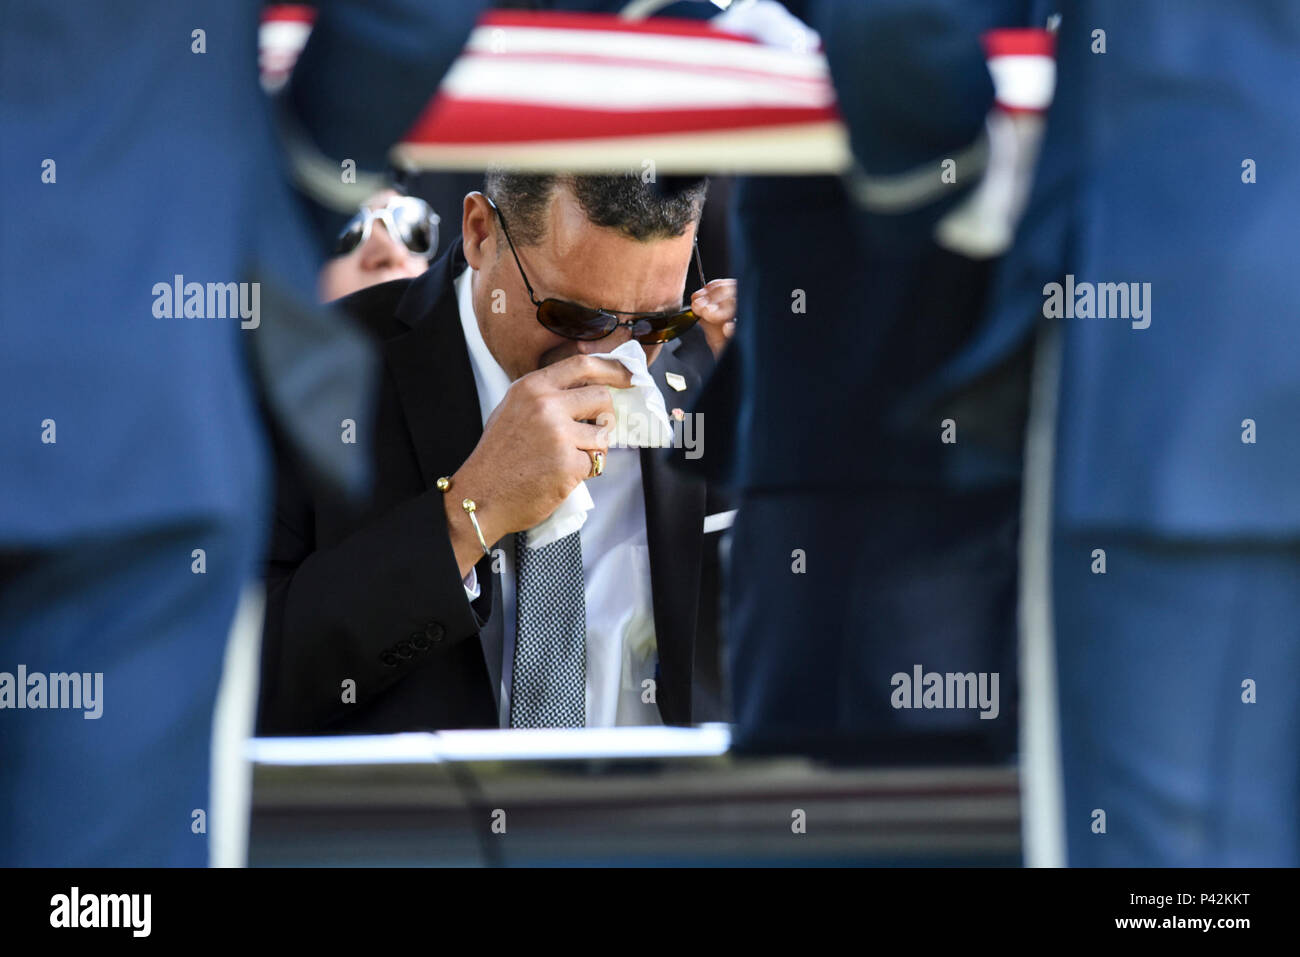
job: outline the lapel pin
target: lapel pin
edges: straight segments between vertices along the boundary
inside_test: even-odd
[[[678,421],[684,420],[684,411],[680,408],[674,408],[671,412],[672,418]]]
[[[667,384],[675,391],[683,391],[688,387],[684,376],[671,372],[665,372],[665,379]]]

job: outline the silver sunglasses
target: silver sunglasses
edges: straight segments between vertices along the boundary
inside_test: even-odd
[[[333,255],[346,255],[365,243],[370,237],[373,223],[378,220],[385,226],[390,236],[401,241],[410,252],[428,259],[434,255],[438,246],[440,218],[424,200],[411,196],[392,197],[384,207],[372,209],[363,205],[360,210],[345,226],[337,238]]]

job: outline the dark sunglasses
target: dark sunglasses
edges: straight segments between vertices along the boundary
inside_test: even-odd
[[[430,259],[437,249],[439,217],[424,200],[409,196],[392,197],[385,206],[379,209],[371,209],[364,206],[346,225],[338,236],[333,255],[346,255],[363,244],[369,239],[374,221],[378,220],[385,226],[390,236],[402,242],[411,253]]]
[[[688,305],[679,310],[654,313],[639,313],[588,307],[551,297],[539,302],[532,288],[510,236],[503,214],[491,198],[484,196],[500,220],[506,239],[537,313],[539,323],[556,334],[573,340],[592,341],[606,337],[621,327],[627,327],[633,339],[645,345],[664,343],[678,337],[699,320]],[[702,288],[706,284],[697,240],[692,248]],[[620,320],[620,315],[633,318]]]

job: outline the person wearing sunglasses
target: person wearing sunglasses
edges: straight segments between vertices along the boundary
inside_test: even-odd
[[[342,229],[331,252],[319,275],[319,294],[322,301],[331,301],[372,285],[397,279],[412,278],[424,272],[437,249],[439,217],[423,199],[403,194],[393,189],[385,189],[368,198],[358,212]]]
[[[701,329],[716,355],[734,331],[735,280],[727,279],[710,282],[705,279],[697,242],[693,248],[693,257],[701,285],[693,294],[689,304],[656,312],[631,313],[554,298],[539,301],[531,285],[505,223],[504,215],[490,197],[484,197],[500,222],[503,235],[517,266],[540,325],[563,338],[582,342],[603,341],[620,329],[626,329],[628,337],[648,348],[673,340],[703,318]]]
[[[383,341],[385,372],[372,431],[378,452],[373,509],[360,517],[315,497],[288,472],[282,473],[269,572],[260,730],[266,734],[373,733],[460,727],[565,727],[693,723],[728,719],[722,683],[718,619],[720,515],[731,506],[704,478],[673,466],[690,453],[683,439],[671,450],[608,447],[613,390],[632,385],[624,365],[598,356],[634,339],[672,418],[682,424],[735,319],[735,282],[708,278],[696,244],[707,183],[647,184],[637,175],[539,175],[496,170],[462,202],[461,236],[423,275],[377,284],[343,299],[339,305]],[[534,548],[529,537],[582,484],[594,503],[580,529]],[[339,683],[351,680],[356,700],[341,700]]]

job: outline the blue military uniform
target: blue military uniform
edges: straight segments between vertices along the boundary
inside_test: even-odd
[[[931,385],[940,392],[984,377],[1042,331],[1059,343],[1060,368],[1052,492],[1052,575],[1066,847],[1071,865],[1288,865],[1300,861],[1300,783],[1295,756],[1300,747],[1300,482],[1300,343],[1293,318],[1298,289],[1293,258],[1300,239],[1300,109],[1293,98],[1300,54],[1300,9],[1287,2],[1138,4],[1101,1],[1068,5],[1058,41],[1058,84],[1036,182],[1016,245],[1002,264],[990,318],[977,337]],[[1072,283],[1150,283],[1146,317],[1044,318],[1045,286]]]
[[[742,497],[731,548],[728,644],[738,747],[891,761],[1006,760],[1015,751],[1015,631],[1018,470],[985,470],[982,488],[953,488],[939,415],[923,421],[901,415],[905,400],[966,342],[979,318],[991,266],[938,245],[934,227],[980,180],[979,144],[994,93],[979,35],[988,28],[1036,23],[1030,3],[973,5],[937,2],[815,3],[789,6],[821,33],[857,167],[850,177],[754,178],[737,186],[735,234],[741,306],[735,339],[699,409],[724,421],[739,401],[734,463],[706,454],[710,467],[728,470]],[[899,708],[892,701],[892,678],[920,664],[925,672],[998,674],[1001,700],[995,717],[971,708]],[[940,163],[954,157],[957,183],[943,184]],[[972,424],[987,410],[983,403],[970,412]]]
[[[198,811],[207,811],[212,710],[228,632],[242,585],[256,579],[268,502],[265,447],[255,394],[243,351],[250,338],[276,327],[270,299],[310,301],[322,243],[309,232],[303,204],[287,185],[287,166],[257,73],[257,27],[262,4],[248,0],[198,7],[147,0],[124,0],[108,10],[95,3],[16,4],[3,0],[4,54],[0,58],[0,176],[7,185],[0,249],[0,320],[4,324],[0,382],[0,671],[103,673],[102,717],[88,720],[75,711],[0,710],[0,863],[11,865],[205,864],[208,844]],[[320,152],[373,170],[424,103],[467,34],[478,4],[434,5],[407,0],[320,3],[315,29],[284,102]],[[243,329],[238,318],[162,318],[154,311],[156,283],[264,282],[262,328]],[[310,396],[314,374],[287,359],[266,391],[274,407],[287,391]]]

